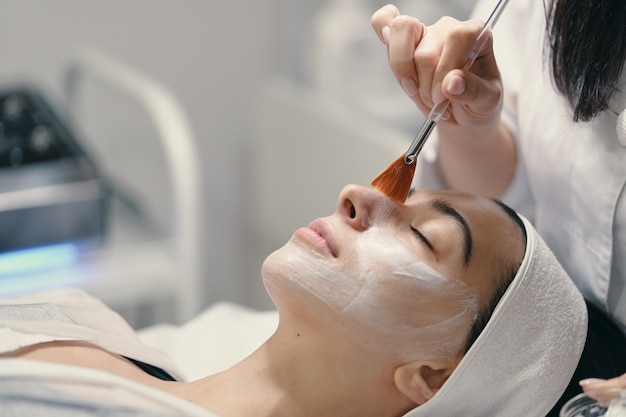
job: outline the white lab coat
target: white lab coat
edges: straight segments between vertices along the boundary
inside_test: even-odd
[[[626,131],[616,132],[618,116],[626,107],[626,77],[622,77],[619,95],[612,101],[611,112],[605,112],[589,123],[573,123],[567,101],[554,89],[544,52],[545,18],[543,2],[535,0],[515,0],[510,2],[494,29],[494,49],[503,79],[505,96],[503,120],[517,139],[519,165],[512,185],[502,199],[517,210],[532,219],[537,229],[587,299],[607,309],[626,330],[626,207],[624,203],[623,190],[626,177]],[[435,171],[436,141],[431,141],[416,179],[417,185],[430,187],[442,185]],[[485,21],[497,0],[478,0],[474,15]]]

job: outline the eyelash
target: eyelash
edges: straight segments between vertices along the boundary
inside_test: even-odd
[[[432,252],[433,248],[433,247],[429,241],[419,230],[412,226],[410,227],[413,232]]]

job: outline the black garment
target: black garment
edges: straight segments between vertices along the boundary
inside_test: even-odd
[[[586,378],[596,378],[609,379],[626,373],[626,336],[614,321],[603,311],[591,303],[586,301],[589,318],[588,332],[584,349],[577,368],[566,390],[558,402],[546,417],[558,417],[560,410],[569,399],[583,392],[579,385],[579,381]]]
[[[162,369],[144,362],[140,361],[124,356],[125,358],[150,375],[162,380],[167,381],[177,381],[170,374]]]

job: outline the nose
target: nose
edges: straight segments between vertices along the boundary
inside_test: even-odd
[[[349,225],[357,230],[362,231],[367,230],[374,222],[376,215],[376,209],[385,197],[380,193],[372,189],[357,185],[348,185],[344,187],[339,196],[337,212],[342,216]]]

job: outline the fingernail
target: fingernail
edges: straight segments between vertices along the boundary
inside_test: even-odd
[[[465,82],[463,78],[459,76],[454,76],[451,80],[448,88],[448,92],[451,94],[455,95],[459,95],[465,92],[466,87]]]
[[[416,95],[418,91],[417,85],[413,79],[411,78],[402,78],[401,80],[400,78],[400,83],[403,89],[408,96],[412,97]]]
[[[390,28],[387,26],[386,26],[382,28],[381,33],[382,38],[384,43],[388,45],[389,44],[390,36]]]
[[[445,97],[443,96],[441,83],[438,83],[434,85],[432,92],[432,99],[435,104],[437,104],[445,100]]]
[[[579,383],[580,386],[590,386],[601,383],[606,382],[606,380],[597,378],[588,378],[586,379],[580,380]]]

